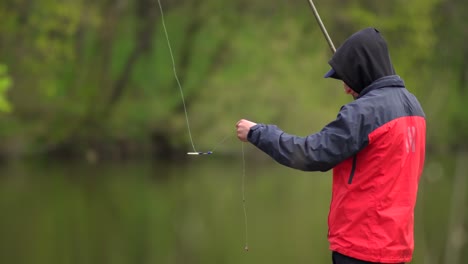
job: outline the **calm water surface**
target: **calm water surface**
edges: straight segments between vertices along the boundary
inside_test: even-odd
[[[219,158],[213,155],[209,157],[198,157],[187,163],[159,163],[152,161],[137,161],[120,163],[92,164],[51,161],[14,163],[0,168],[0,263],[80,263],[101,264],[174,263],[330,263],[327,238],[327,217],[330,199],[331,178],[329,173],[306,173],[285,168],[271,161],[257,162],[247,159],[245,185],[248,225],[248,252],[244,251],[246,236],[242,203],[242,159]],[[416,218],[416,251],[413,263],[443,263],[446,246],[453,185],[454,164],[428,161],[420,189]],[[466,202],[457,207],[462,211],[467,210]],[[460,229],[462,243],[465,231]]]

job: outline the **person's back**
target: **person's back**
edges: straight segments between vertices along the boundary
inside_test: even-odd
[[[377,30],[372,28],[367,28],[352,35],[339,49],[329,62],[333,69],[326,75],[341,80],[358,94],[355,101],[346,106],[351,117],[348,121],[358,126],[358,137],[353,139],[364,143],[358,152],[336,166],[333,171],[333,184],[332,201],[329,219],[329,233],[330,249],[344,255],[368,261],[385,263],[404,262],[411,260],[414,247],[413,233],[415,205],[419,179],[423,169],[425,154],[425,115],[417,99],[406,89],[402,80],[395,74],[386,43]]]
[[[414,247],[413,236],[413,215],[419,179],[423,169],[425,144],[425,121],[423,111],[415,97],[406,90],[401,79],[396,76],[388,76],[380,79],[360,93],[359,98],[346,107],[351,111],[356,111],[362,118],[356,122],[368,143],[361,151],[334,167],[333,172],[333,187],[331,208],[329,218],[329,238],[331,250],[362,260],[385,263],[402,262],[410,261]]]

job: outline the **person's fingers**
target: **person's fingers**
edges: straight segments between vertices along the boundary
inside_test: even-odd
[[[242,141],[243,140],[242,133],[240,130],[237,130],[237,135],[238,139]]]
[[[247,120],[243,119],[240,119],[237,123],[236,125],[237,127],[242,123]]]
[[[242,119],[237,123],[236,127],[238,128],[236,130],[238,139],[242,141],[246,141],[246,128],[245,121],[246,120]]]

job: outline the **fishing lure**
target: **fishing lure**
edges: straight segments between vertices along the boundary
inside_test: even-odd
[[[187,155],[209,155],[213,153],[212,151],[207,151],[209,152],[187,152]]]

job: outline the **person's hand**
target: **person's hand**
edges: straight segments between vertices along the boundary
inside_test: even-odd
[[[239,139],[240,140],[245,142],[247,141],[247,137],[251,127],[257,124],[248,120],[242,119],[241,120],[237,122],[236,126],[237,130],[237,136]]]

